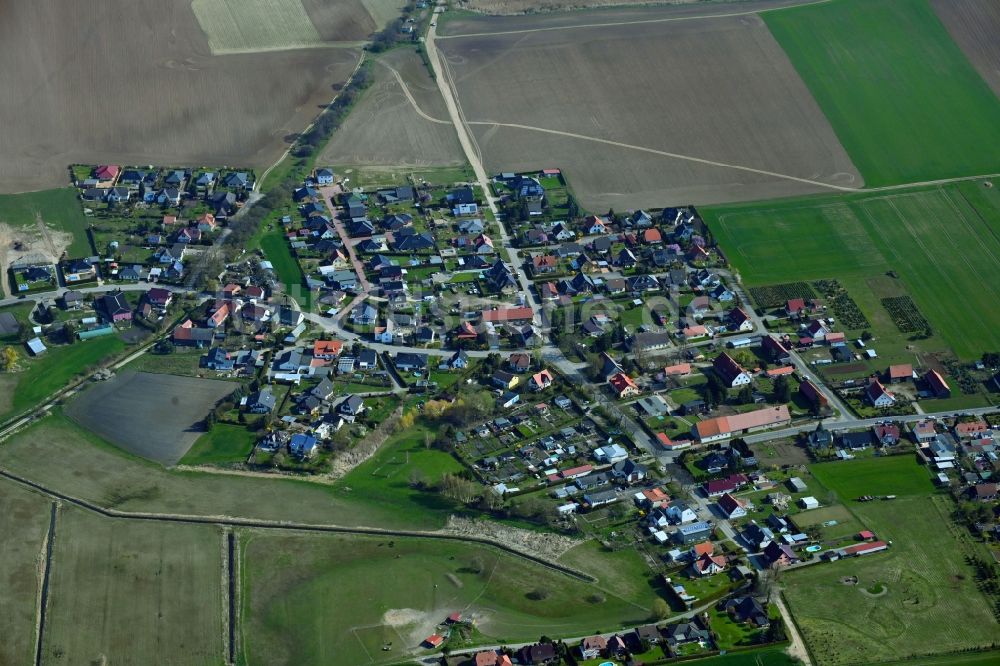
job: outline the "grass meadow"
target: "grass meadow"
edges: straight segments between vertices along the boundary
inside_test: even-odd
[[[914,456],[903,455],[897,456],[864,458],[851,461],[824,463],[812,465],[810,471],[821,484],[831,491],[836,493],[840,502],[853,502],[857,497],[865,495],[892,495],[903,496],[926,495],[935,491],[926,468],[919,464]]]
[[[242,538],[242,621],[247,663],[330,663],[361,664],[400,660],[404,651],[415,648],[450,613],[457,611],[476,617],[476,629],[482,641],[503,643],[536,640],[540,634],[575,635],[599,630],[607,631],[648,618],[652,592],[637,599],[621,598],[607,588],[595,586],[484,547],[406,539],[349,538],[334,536],[280,537],[252,532]],[[391,622],[391,611],[397,611],[409,621]],[[380,649],[385,642],[393,641],[393,651],[384,652]],[[535,601],[528,595],[545,597]]]
[[[142,511],[204,515],[222,515],[331,524],[418,528],[443,524],[443,519],[414,522],[390,508],[366,503],[328,485],[288,479],[264,479],[196,472],[173,471],[125,452],[78,426],[60,413],[56,413],[17,433],[0,447],[0,466],[16,474],[105,507],[129,511]],[[62,461],[59,465],[50,464],[52,460]]]
[[[111,356],[121,353],[125,348],[125,343],[116,336],[106,336],[69,345],[50,346],[46,352],[38,357],[27,357],[23,345],[17,345],[22,357],[18,367],[24,368],[10,377],[17,377],[11,400],[0,403],[0,418],[10,416],[37,405],[41,400],[69,383],[75,376]]]
[[[1000,298],[1000,285],[995,278],[1000,270],[1000,192],[974,180],[946,185],[882,194],[876,193],[805,198],[707,209],[703,211],[719,242],[747,286],[836,277],[845,286],[872,323],[880,345],[892,344],[889,339],[904,340],[879,301],[881,296],[908,294],[932,326],[933,338],[914,343],[925,351],[951,350],[963,360],[1000,348],[1000,311],[993,306]],[[893,270],[898,278],[886,277]]]
[[[191,465],[201,465],[244,461],[252,449],[256,438],[255,434],[244,427],[224,424],[215,424],[210,431],[199,437],[181,460],[180,464]]]
[[[0,542],[0,560],[3,564],[3,573],[0,577],[0,622],[0,664],[21,664],[34,663],[35,626],[39,588],[39,559],[49,524],[51,502],[43,496],[30,492],[11,482],[3,481],[0,486],[0,534],[6,535]]]
[[[44,663],[102,663],[113,656],[113,663],[147,663],[153,654],[169,655],[170,664],[216,664],[224,662],[222,547],[221,531],[213,527],[116,520],[71,508],[62,508],[58,516],[50,580],[48,612],[43,650]]]
[[[887,552],[808,567],[784,574],[781,579],[789,606],[819,666],[897,661],[917,655],[944,654],[992,644],[1000,639],[1000,631],[987,600],[977,589],[974,570],[965,562],[965,555],[981,547],[961,534],[950,522],[951,500],[934,494],[926,471],[907,456],[814,465],[809,469],[830,490],[839,495],[860,522],[892,545]],[[897,500],[857,503],[852,498],[864,494],[896,493]],[[886,587],[881,597],[864,593],[867,588]],[[843,578],[857,576],[857,585],[843,583]]]
[[[26,227],[35,225],[40,218],[49,227],[72,234],[72,241],[67,250],[70,257],[79,257],[90,256],[92,252],[86,233],[87,220],[83,213],[75,188],[62,188],[17,194],[8,194],[0,195],[0,223],[15,227]]]
[[[954,42],[926,0],[835,0],[761,15],[814,96],[869,187],[1000,172],[1000,155],[993,147],[1000,142],[1000,102]]]

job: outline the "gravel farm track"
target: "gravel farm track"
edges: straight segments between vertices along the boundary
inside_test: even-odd
[[[863,182],[814,99],[756,12],[785,7],[790,3],[755,2],[725,5],[680,6],[521,17],[457,18],[445,23],[437,40],[449,75],[488,171],[556,166],[562,168],[583,205],[596,210],[614,207],[662,205],[663,201],[692,201],[705,204],[860,188]]]

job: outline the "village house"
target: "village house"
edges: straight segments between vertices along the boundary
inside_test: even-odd
[[[725,385],[731,388],[752,384],[753,379],[752,375],[746,370],[727,353],[723,352],[713,362],[713,369]]]
[[[619,399],[621,399],[639,394],[640,391],[636,383],[628,375],[623,372],[619,372],[608,379],[608,383]]]

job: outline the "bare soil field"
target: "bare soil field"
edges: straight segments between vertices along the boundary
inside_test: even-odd
[[[0,636],[0,664],[22,664],[33,663],[39,588],[39,576],[43,553],[43,545],[49,523],[50,503],[46,498],[23,489],[13,483],[5,481],[0,484],[0,532],[4,537],[0,542],[0,560],[3,564],[3,572],[0,576]]]
[[[171,664],[218,664],[224,662],[222,547],[220,531],[212,527],[114,520],[72,508],[63,508],[58,515],[50,579],[48,612],[43,647],[43,662],[73,664],[140,664],[156,662],[152,655],[161,655]]]
[[[1000,16],[1000,4],[993,0],[931,0],[931,5],[952,37],[978,72],[996,94],[1000,96]]]
[[[777,197],[862,186],[862,180],[819,107],[760,18],[753,14],[578,29],[445,38],[438,42],[488,171],[561,167],[582,204],[592,210],[685,203],[703,204]],[[634,22],[641,14],[633,9],[621,15]],[[497,30],[518,20],[497,19]],[[534,18],[535,27],[546,25],[547,19]],[[651,20],[664,13],[650,10]]]
[[[123,372],[111,380],[92,386],[66,406],[66,414],[79,424],[133,454],[167,465],[176,464],[203,432],[201,422],[218,401],[235,390],[232,382],[169,375]]]
[[[376,80],[363,95],[342,126],[335,132],[318,158],[318,163],[366,166],[457,166],[465,163],[464,155],[438,89],[417,53],[411,48],[397,48],[379,57],[371,71]]]
[[[0,22],[0,115],[5,121],[0,137],[0,191],[15,192],[65,185],[69,163],[166,164],[265,167],[277,159],[287,146],[286,137],[305,126],[347,78],[361,55],[357,49],[321,48],[214,56],[188,2],[163,3],[152,0],[107,0],[96,7],[71,0],[53,0],[43,3],[17,0],[4,4],[4,20]]]
[[[301,4],[324,41],[348,41],[365,40],[374,32],[383,28],[386,22],[398,14],[404,3],[397,0],[301,0]]]

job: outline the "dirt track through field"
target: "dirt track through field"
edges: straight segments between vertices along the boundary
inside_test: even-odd
[[[854,192],[858,189],[760,169],[743,165],[733,164],[665,151],[611,140],[598,137],[528,125],[487,120],[480,121],[470,120],[465,123],[471,126],[505,127],[515,129],[548,134],[609,145],[625,149],[644,152],[669,158],[683,160],[720,168],[741,170],[751,173],[799,182],[822,188],[846,192]],[[400,73],[384,62],[377,61],[381,65],[391,71],[407,99],[419,116],[428,121],[439,124],[452,125],[450,121],[430,116],[421,109],[406,85]],[[446,61],[442,60],[445,70],[451,72]]]
[[[41,666],[42,660],[44,637],[49,591],[54,542],[56,534],[56,522],[58,507],[57,502],[52,502],[48,532],[44,544],[44,555],[41,569],[36,643],[35,666]]]

